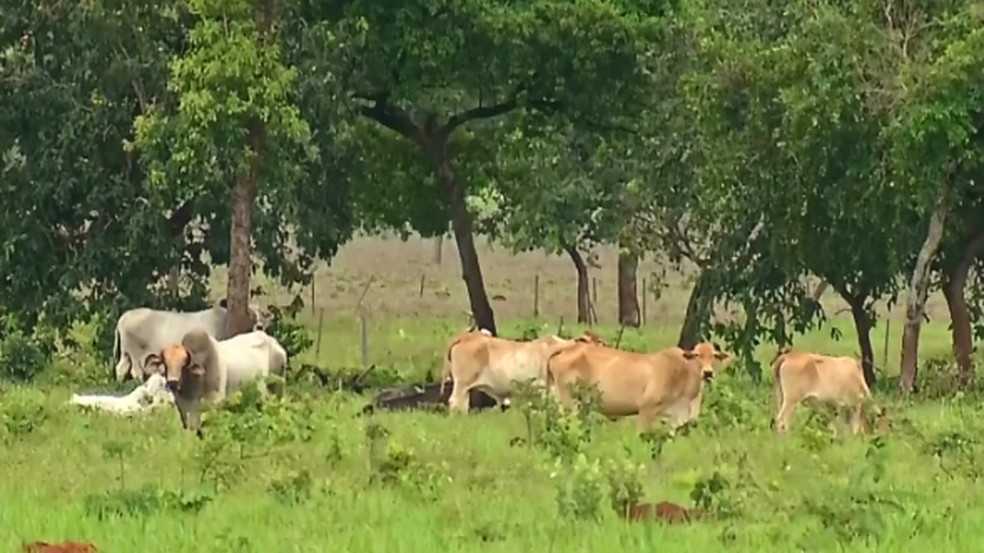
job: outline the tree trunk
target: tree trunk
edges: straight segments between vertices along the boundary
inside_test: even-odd
[[[257,191],[257,183],[262,162],[265,139],[265,127],[261,120],[254,118],[248,125],[248,136],[250,160],[245,173],[236,184],[233,195],[233,210],[227,292],[228,322],[228,331],[231,336],[251,331],[254,323],[249,315],[250,287],[252,267],[252,255],[251,232],[253,207]],[[274,0],[261,0],[256,6],[257,41],[264,46],[271,28],[274,11]]]
[[[441,264],[443,251],[444,235],[442,234],[435,237],[434,236],[433,241],[432,264],[439,265]]]
[[[874,361],[873,349],[870,336],[872,324],[864,305],[866,297],[862,295],[855,296],[842,291],[840,293],[845,300],[849,304],[856,329],[858,337],[858,344],[861,351],[861,361],[864,378],[869,387],[873,386],[876,381],[876,376],[874,370]]]
[[[621,325],[632,327],[640,327],[640,312],[637,288],[637,278],[638,256],[620,248],[617,267],[618,275],[618,319]]]
[[[973,340],[971,314],[966,301],[965,289],[971,267],[984,248],[984,229],[979,229],[976,233],[968,236],[958,262],[945,271],[943,289],[951,319],[952,348],[958,367],[958,381],[964,386],[970,384],[974,377],[974,368],[972,358]]]
[[[451,209],[452,225],[472,313],[477,328],[487,330],[497,336],[494,314],[485,289],[483,277],[473,235],[471,216],[467,210],[464,191],[451,165],[446,149],[446,142],[435,144],[433,138],[429,145],[430,152],[439,184],[448,195]]]
[[[900,389],[905,394],[912,392],[917,375],[917,368],[919,337],[928,291],[931,263],[937,252],[943,237],[945,223],[949,208],[956,165],[950,171],[943,183],[938,200],[930,219],[926,237],[917,257],[911,278],[906,305],[906,318],[902,341],[900,376]]]
[[[591,323],[591,305],[589,285],[589,279],[587,266],[582,257],[575,247],[569,245],[564,247],[575,266],[577,278],[577,323]]]
[[[706,292],[709,275],[706,269],[701,271],[695,283],[688,300],[684,321],[678,340],[678,347],[687,350],[692,349],[699,341],[705,324],[710,319],[711,303],[706,296]]]

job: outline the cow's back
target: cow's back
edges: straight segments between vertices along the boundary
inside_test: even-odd
[[[856,360],[850,357],[816,356],[813,364],[815,368],[815,396],[822,400],[831,400],[870,396],[870,392],[864,380],[861,368]]]
[[[219,354],[228,371],[227,394],[231,394],[253,379],[269,374],[271,361],[269,345],[265,334],[259,331],[241,334],[217,343]]]
[[[584,343],[577,343],[559,351],[550,357],[548,367],[553,386],[569,386],[578,381],[595,387],[600,395],[601,411],[608,416],[627,416],[637,413],[646,393],[653,390],[653,380],[656,376],[649,355],[635,353]]]
[[[214,308],[193,312],[182,312],[158,310],[143,307],[129,310],[122,315],[118,324],[120,331],[126,334],[130,342],[147,350],[158,350],[170,344],[179,343],[185,334],[193,328],[201,328],[221,341],[226,332],[225,323]]]

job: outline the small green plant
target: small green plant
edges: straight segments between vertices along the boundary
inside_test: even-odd
[[[270,322],[265,329],[265,332],[276,339],[287,353],[289,360],[294,358],[314,345],[310,330],[304,325],[297,322],[293,318],[302,306],[304,302],[297,302],[286,307],[274,306],[269,306]]]
[[[556,502],[560,516],[564,518],[595,521],[600,520],[602,513],[601,503],[604,496],[604,478],[602,474],[601,465],[597,459],[589,460],[585,454],[579,453],[572,465],[567,466],[558,459],[556,463],[556,470],[551,473],[551,478],[555,479],[556,487]]]
[[[639,436],[642,441],[648,445],[651,459],[656,460],[662,457],[665,446],[674,440],[674,434],[664,425],[655,425],[650,429],[639,433]]]
[[[308,443],[314,436],[313,408],[308,397],[293,401],[262,394],[257,386],[251,384],[245,386],[224,401],[218,409],[214,409],[204,425],[204,438],[199,443],[195,454],[201,482],[210,484],[219,489],[227,488],[244,473],[248,464],[252,460],[269,456],[278,446],[295,442]]]
[[[268,492],[280,503],[288,506],[299,505],[308,501],[311,497],[314,482],[309,472],[305,470],[297,472],[291,472],[281,477],[272,480],[268,486]]]
[[[20,438],[32,433],[41,427],[48,418],[48,412],[45,405],[45,396],[41,391],[28,388],[15,388],[4,394],[3,399],[0,403],[0,418],[6,431],[11,437]]]
[[[102,447],[104,458],[116,461],[118,469],[118,474],[117,479],[119,483],[119,490],[125,488],[125,458],[133,452],[134,448],[133,443],[115,440],[104,441]]]
[[[136,517],[147,517],[166,510],[195,513],[213,501],[214,497],[210,492],[199,490],[191,492],[179,492],[163,490],[151,484],[137,489],[120,489],[86,495],[83,506],[85,513],[101,521],[115,518]]]
[[[642,480],[645,469],[643,465],[634,463],[627,459],[619,461],[610,460],[606,467],[606,477],[608,484],[609,498],[611,506],[618,516],[626,517],[630,509],[639,502],[643,494]]]
[[[595,423],[593,419],[598,400],[597,388],[578,382],[571,390],[577,404],[577,409],[572,411],[563,408],[554,396],[543,392],[540,386],[530,383],[521,383],[513,402],[523,415],[527,429],[527,443],[542,448],[552,457],[559,457],[568,462],[572,461],[590,441]]]
[[[811,409],[803,425],[799,427],[796,433],[804,447],[809,451],[816,453],[822,452],[836,441],[833,411],[823,406],[816,406],[820,408]]]

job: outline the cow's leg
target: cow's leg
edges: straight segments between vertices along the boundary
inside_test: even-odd
[[[792,417],[798,402],[794,401],[790,401],[788,397],[784,396],[775,420],[775,427],[776,433],[781,435],[787,432]]]
[[[180,421],[183,429],[188,429],[188,421],[186,412],[183,407],[176,404],[176,408],[178,412]]]
[[[863,415],[863,410],[866,402],[862,399],[855,402],[851,409],[850,421],[852,432],[855,435],[862,433],[864,420]]]
[[[462,384],[460,380],[454,380],[453,387],[448,403],[450,412],[461,413],[466,413],[469,411],[470,403],[469,394],[470,388]]]
[[[641,409],[640,409],[637,415],[637,426],[640,433],[646,432],[651,429],[656,418],[657,412],[655,408],[650,408],[646,407]]]
[[[123,382],[127,377],[132,375],[132,363],[129,354],[123,351],[115,368],[115,375],[117,382]]]

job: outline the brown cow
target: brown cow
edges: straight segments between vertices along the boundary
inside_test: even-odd
[[[182,344],[173,344],[166,347],[157,355],[148,356],[146,363],[153,372],[162,372],[166,378],[168,389],[173,393],[176,407],[183,427],[192,430],[201,436],[201,420],[202,402],[214,403],[225,399],[228,376],[227,367],[219,356],[216,346],[217,341],[203,330],[196,329],[186,333],[182,340]]]
[[[862,368],[855,358],[844,356],[831,356],[815,353],[790,351],[778,355],[772,364],[773,374],[773,387],[775,395],[777,412],[775,420],[776,432],[780,434],[786,433],[796,406],[804,400],[813,400],[840,405],[848,405],[852,407],[851,421],[852,431],[856,434],[862,430],[864,406],[871,401],[871,393],[864,379]]]
[[[580,343],[566,347],[551,356],[547,365],[547,384],[566,408],[573,408],[573,399],[569,386],[577,381],[593,384],[600,394],[600,410],[608,419],[636,415],[640,429],[649,429],[657,416],[670,417],[674,429],[696,418],[699,414],[704,382],[714,376],[714,361],[726,361],[732,358],[731,353],[716,351],[713,344],[704,342],[687,351],[674,347],[651,353],[638,353],[618,350],[594,344]]]
[[[546,371],[546,362],[550,355],[560,348],[576,343],[597,343],[601,340],[595,334],[587,332],[571,341],[554,335],[543,336],[528,342],[520,342],[491,336],[485,330],[475,332],[465,332],[453,338],[447,347],[441,389],[443,394],[444,384],[450,376],[454,383],[448,402],[450,411],[467,412],[469,408],[469,391],[477,389],[489,395],[502,405],[506,405],[518,382],[529,381],[543,385]]]

